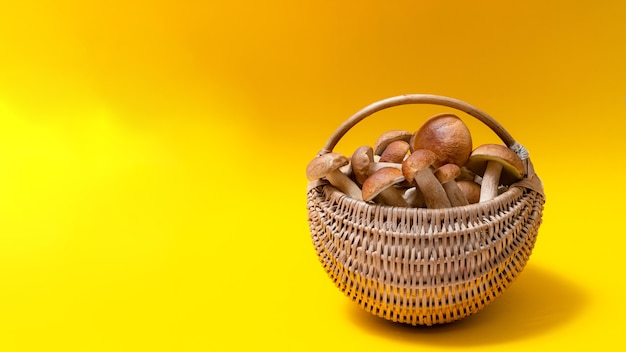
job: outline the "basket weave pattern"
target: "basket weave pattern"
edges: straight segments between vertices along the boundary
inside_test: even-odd
[[[406,208],[367,203],[348,197],[324,181],[310,186],[307,195],[308,220],[314,248],[325,271],[340,290],[367,311],[388,320],[415,325],[430,325],[452,322],[477,312],[502,294],[521,272],[528,261],[534,247],[541,220],[545,199],[539,179],[535,175],[531,165],[528,176],[494,199],[481,203],[443,209]]]
[[[329,184],[310,190],[308,204],[312,239],[321,263],[338,288],[368,311],[392,321],[423,325],[451,322],[476,312],[502,293],[524,268],[534,246],[543,208],[543,197],[535,192],[514,188],[485,205],[473,205],[436,211],[418,208],[402,208],[372,205],[346,197]]]

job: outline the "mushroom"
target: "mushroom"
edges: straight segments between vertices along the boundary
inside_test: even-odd
[[[423,149],[429,149],[437,155],[437,159],[433,165],[435,169],[445,164],[451,163],[460,166],[464,165],[468,158],[472,150],[472,141],[470,131],[460,118],[453,114],[447,113],[432,116],[414,133],[409,142],[412,151]]]
[[[374,155],[381,155],[386,148],[390,143],[395,141],[402,140],[408,142],[412,138],[412,133],[408,131],[404,130],[389,130],[378,137],[374,145]]]
[[[434,175],[439,181],[442,185],[448,197],[452,206],[459,206],[468,205],[469,203],[463,191],[459,188],[455,179],[461,174],[461,170],[459,166],[455,164],[445,164],[434,171]]]
[[[382,168],[387,167],[393,167],[399,169],[403,168],[401,162],[387,162],[375,161],[381,158],[373,155],[373,148],[368,146],[361,146],[352,154],[350,161],[352,174],[358,185],[362,185],[365,180],[368,176]]]
[[[427,208],[442,208],[451,207],[451,204],[443,187],[434,175],[431,167],[438,157],[432,151],[425,149],[417,149],[402,163],[402,172],[405,178],[410,181],[414,180],[421,191],[423,195]]]
[[[471,180],[464,179],[456,181],[457,185],[461,190],[464,194],[469,203],[470,204],[474,204],[479,202],[480,198],[481,186],[477,183]]]
[[[394,141],[389,143],[380,156],[379,162],[402,163],[410,149],[409,143],[403,140]]]
[[[350,162],[346,157],[339,153],[330,152],[319,156],[315,158],[307,165],[306,174],[307,177],[311,182],[325,177],[330,183],[332,185],[348,196],[358,200],[362,200],[361,191],[357,184],[346,175],[340,171],[341,167],[346,165]]]
[[[393,167],[401,170],[402,168],[402,164],[400,163],[382,162],[377,161],[370,163],[369,168],[369,170],[370,174],[375,172],[380,169],[386,167]]]
[[[393,186],[405,180],[401,170],[391,167],[385,167],[387,168],[382,168],[369,176],[362,186],[362,196],[364,201],[372,201],[375,197],[382,203],[390,206],[407,207],[407,204],[400,191]]]
[[[525,169],[522,161],[516,153],[504,145],[494,144],[485,144],[476,148],[471,154],[466,166],[475,173],[482,176],[480,202],[487,201],[494,198],[498,195],[498,186],[503,185],[507,186],[525,176]]]
[[[404,191],[403,196],[406,202],[408,207],[415,207],[422,208],[427,206],[424,200],[424,197],[421,191],[418,187],[409,187]]]
[[[369,146],[361,146],[355,150],[351,158],[352,172],[357,183],[361,186],[365,180],[366,180],[370,173],[370,167],[374,160],[373,155],[373,148]]]
[[[477,182],[477,178],[481,178],[480,177],[476,175],[473,171],[469,170],[466,166],[462,166],[460,169],[460,174],[456,179],[457,181],[464,180],[468,180],[472,181]]]

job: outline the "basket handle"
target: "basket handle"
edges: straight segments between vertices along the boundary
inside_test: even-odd
[[[359,122],[371,115],[379,111],[395,106],[411,104],[429,104],[447,106],[464,112],[478,119],[495,132],[506,145],[517,153],[523,159],[527,159],[528,155],[523,146],[516,142],[512,136],[508,133],[502,125],[486,113],[467,103],[460,100],[444,96],[428,94],[405,94],[381,100],[373,103],[357,112],[340,125],[337,129],[331,136],[324,147],[318,154],[319,155],[331,152],[342,137],[353,127]],[[519,149],[524,149],[521,153]]]
[[[467,103],[460,100],[444,96],[428,94],[405,94],[380,100],[369,105],[354,114],[341,124],[330,137],[323,149],[318,152],[318,156],[323,154],[330,153],[343,136],[353,127],[359,122],[376,112],[395,106],[410,104],[429,104],[445,106],[456,109],[476,118],[488,127],[512,150],[517,153],[522,160],[526,169],[527,179],[537,179],[530,186],[525,184],[524,187],[531,188],[543,193],[543,187],[540,180],[536,176],[532,163],[530,162],[528,153],[524,146],[518,143],[505,129],[502,125],[486,113]]]

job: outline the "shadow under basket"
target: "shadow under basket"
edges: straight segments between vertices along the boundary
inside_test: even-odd
[[[492,200],[470,205],[439,209],[393,207],[356,200],[347,196],[323,180],[309,183],[307,194],[308,221],[314,248],[325,271],[340,290],[367,311],[388,320],[415,325],[432,325],[452,322],[476,313],[502,294],[523,270],[533,250],[541,221],[545,198],[542,184],[535,172],[525,149],[518,143],[489,115],[462,101],[437,95],[410,94],[385,99],[365,107],[347,120],[338,128],[318,155],[330,152],[347,131],[364,118],[380,110],[403,104],[434,104],[454,108],[478,119],[494,131],[506,145],[520,155],[526,167],[526,176]]]

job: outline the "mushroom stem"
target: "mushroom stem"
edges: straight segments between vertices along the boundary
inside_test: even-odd
[[[358,200],[362,200],[362,194],[361,190],[357,184],[353,181],[346,175],[338,169],[335,169],[327,174],[326,177],[331,184],[339,190],[344,193],[350,197]]]
[[[425,200],[424,202],[424,197],[421,191],[418,187],[411,187],[404,192],[404,197],[406,202],[409,207],[416,207],[421,208],[426,207]]]
[[[458,185],[455,180],[451,180],[442,184],[443,187],[449,199],[451,204],[453,207],[458,206],[468,205],[469,202],[465,195]]]
[[[498,195],[498,187],[501,185],[506,186],[518,180],[522,179],[525,175],[524,164],[518,155],[507,146],[498,144],[485,144],[478,147],[474,150],[465,166],[474,172],[478,175],[482,175],[481,185],[481,194],[479,202],[489,201]]]
[[[434,175],[431,168],[425,168],[415,175],[415,180],[424,197],[424,200],[428,208],[447,208],[452,206],[443,187]]]
[[[496,197],[498,193],[498,189],[499,181],[502,170],[503,167],[501,163],[493,161],[489,161],[486,166],[485,171],[482,177],[481,189],[480,202],[488,201]]]
[[[407,203],[403,197],[401,192],[397,189],[392,186],[387,188],[377,195],[381,203],[392,206],[401,207],[407,207]]]
[[[458,165],[454,164],[445,164],[434,171],[435,177],[439,180],[443,187],[452,206],[459,206],[468,205],[469,203],[467,199],[461,189],[457,186],[456,178],[460,176],[462,172]]]

